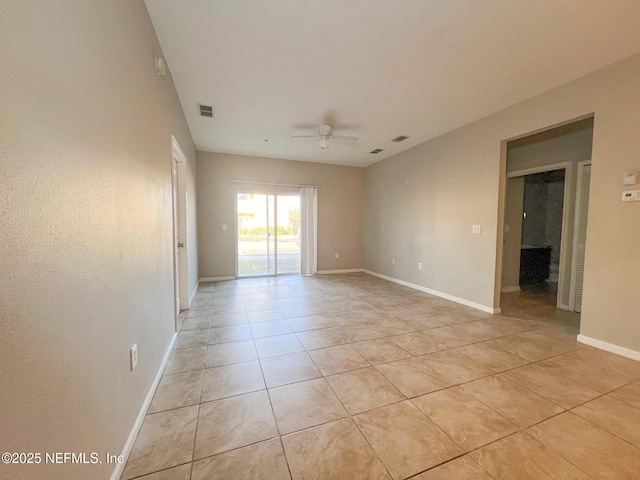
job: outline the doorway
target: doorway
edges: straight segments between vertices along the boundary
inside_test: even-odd
[[[570,123],[505,142],[506,174],[500,303],[502,311],[516,312],[526,310],[529,315],[547,311],[557,318],[568,319],[578,325],[581,307],[584,255],[586,248],[586,223],[587,219],[590,163],[593,137],[593,115]]]
[[[292,274],[299,275],[301,270],[301,253],[300,244],[301,222],[300,195],[292,193],[265,193],[244,191],[236,193],[237,223],[236,240],[237,238],[236,273],[237,278],[247,277],[274,276]]]

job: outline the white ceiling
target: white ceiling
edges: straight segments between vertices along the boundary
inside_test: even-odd
[[[640,51],[640,0],[267,0],[147,0],[147,6],[176,86],[197,150],[202,150],[359,166],[368,165]],[[316,140],[291,140],[290,135],[313,133],[313,129],[298,129],[296,125],[335,124],[335,133],[360,137],[357,145],[333,144],[323,151]],[[215,105],[215,119],[199,117],[197,102]],[[403,143],[390,142],[397,135],[411,136]],[[377,156],[367,153],[377,147],[385,150]]]

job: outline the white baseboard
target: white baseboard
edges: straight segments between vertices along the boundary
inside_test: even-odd
[[[317,271],[316,274],[324,275],[327,274],[337,274],[356,273],[360,273],[364,271],[363,269],[341,269],[339,270],[327,270]]]
[[[220,277],[204,277],[199,279],[199,283],[202,282],[211,282],[222,281],[233,280],[237,279],[233,276],[224,276]]]
[[[584,344],[616,354],[638,361],[640,361],[640,352],[630,349],[606,342],[599,340],[580,334],[577,337],[577,341]]]
[[[119,480],[122,474],[136,439],[154,395],[160,381],[165,368],[168,362],[169,358],[178,336],[178,332],[175,332],[166,350],[159,368],[145,399],[140,409],[137,417],[134,423],[121,453],[124,459],[123,463],[116,463],[114,470],[109,480]]]
[[[377,277],[411,288],[436,296],[488,313],[497,314],[501,312],[501,308],[495,308],[483,305],[442,292],[428,288],[381,274],[371,271],[363,269],[364,272]]]
[[[188,307],[189,309],[195,296],[198,290],[198,285],[199,287],[200,280],[198,280],[193,291],[190,296],[188,303]]]
[[[501,289],[501,293],[506,293],[517,292],[521,291],[521,289],[519,285],[515,286],[511,286],[503,287]]]

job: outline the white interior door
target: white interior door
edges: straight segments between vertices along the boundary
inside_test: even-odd
[[[575,228],[576,241],[574,245],[575,250],[574,254],[575,264],[574,272],[575,272],[572,291],[573,289],[574,310],[581,313],[581,307],[583,291],[584,267],[585,261],[586,239],[588,212],[589,196],[590,176],[591,164],[580,165],[579,171],[576,216],[576,230]]]

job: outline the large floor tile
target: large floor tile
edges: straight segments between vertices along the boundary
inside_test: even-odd
[[[402,393],[407,397],[411,398],[445,388],[454,385],[454,382],[439,375],[417,358],[411,358],[374,366],[380,372]]]
[[[327,380],[348,412],[352,415],[400,401],[404,400],[405,396],[400,393],[380,372],[373,368],[369,367],[326,377]]]
[[[191,475],[191,480],[229,480],[233,479],[252,480],[287,480],[291,478],[280,440],[277,438],[234,450],[198,461],[193,463],[193,471]]]
[[[166,410],[199,404],[200,398],[200,394],[202,386],[203,370],[196,370],[188,372],[166,375],[163,376],[153,398],[148,413],[154,413]]]
[[[255,339],[255,343],[258,354],[260,358],[264,358],[272,356],[281,355],[302,351],[304,350],[304,348],[294,333],[270,336]]]
[[[363,356],[366,360],[372,364],[386,363],[410,357],[411,354],[399,346],[389,338],[381,338],[351,344],[351,347]]]
[[[188,463],[175,467],[164,470],[137,478],[136,480],[190,480],[191,476],[191,463]]]
[[[277,437],[278,433],[266,390],[241,395],[201,404],[199,413],[197,434],[195,441],[194,460],[199,459],[272,438]]]
[[[530,426],[564,411],[560,406],[554,404],[514,382],[500,376],[495,375],[490,377],[482,379],[463,385],[464,391],[472,395],[501,415],[522,428]]]
[[[257,359],[256,349],[252,340],[246,340],[244,341],[228,342],[208,345],[206,354],[205,365],[207,368],[217,366],[248,361]]]
[[[479,464],[497,480],[587,480],[591,477],[551,450],[538,442],[525,433],[520,432],[484,447],[470,454]]]
[[[385,480],[390,478],[384,467],[360,432],[350,419],[343,419],[284,436],[282,440],[294,480],[315,479]]]
[[[147,415],[137,437],[123,473],[123,479],[130,479],[145,474],[154,472],[188,462],[192,460],[194,438],[198,416],[198,406],[190,406],[183,408]]]
[[[503,376],[517,383],[551,401],[567,409],[572,408],[588,401],[600,395],[600,393],[581,384],[576,382],[554,370],[546,368],[540,364],[532,364],[503,373]]]
[[[494,372],[501,372],[525,365],[529,363],[529,361],[491,345],[482,342],[458,348],[455,350],[477,362],[481,365]]]
[[[251,324],[251,328],[254,338],[255,338],[273,335],[279,335],[283,334],[292,333],[292,331],[288,324],[286,320],[276,320],[272,321],[269,321],[253,323]]]
[[[205,316],[197,317],[187,317],[184,321],[182,325],[181,332],[188,331],[205,329],[209,328],[210,322],[210,314]]]
[[[637,480],[640,470],[640,450],[615,436],[570,412],[567,412],[530,428],[526,431],[549,448],[595,478],[599,479],[626,480]]]
[[[347,416],[347,413],[329,385],[323,377],[316,379],[270,389],[269,393],[280,434],[282,435],[306,428],[335,420]]]
[[[421,472],[461,454],[462,450],[416,407],[410,401],[406,401],[372,410],[354,417],[355,422],[394,479],[403,479]]]
[[[631,406],[624,402],[606,395],[598,398],[573,409],[572,412],[580,417],[640,448],[640,409]]]
[[[534,362],[575,350],[580,347],[576,340],[565,335],[558,335],[546,330],[537,330],[516,335],[498,338],[487,343],[497,347],[527,360]]]
[[[211,328],[209,331],[208,344],[214,344],[234,341],[249,340],[253,337],[251,331],[249,324],[239,324],[237,325],[224,326]]]
[[[325,328],[313,330],[299,331],[296,334],[300,341],[307,350],[317,349],[322,348],[344,344],[348,342],[340,335],[339,329],[333,328]]]
[[[638,381],[620,388],[609,393],[609,396],[613,397],[637,408],[640,409],[640,381]]]
[[[267,310],[249,311],[245,313],[247,313],[247,317],[250,323],[255,323],[259,322],[280,320],[284,319],[281,313],[276,309]]]
[[[201,402],[205,402],[264,389],[266,389],[260,365],[257,360],[245,362],[204,369],[204,379],[202,385]]]
[[[577,352],[570,352],[541,362],[541,365],[563,376],[571,379],[601,393],[607,393],[611,391],[627,384],[632,380],[629,377],[616,371],[608,364],[590,357],[581,355]]]
[[[189,348],[174,350],[171,354],[164,372],[165,375],[170,374],[202,369],[204,365],[206,351],[206,347],[192,347],[194,348]]]
[[[311,379],[317,378],[322,376],[314,363],[306,352],[295,353],[261,359],[262,368],[267,386],[270,388]]]
[[[417,358],[432,371],[434,375],[438,375],[445,378],[453,384],[459,384],[490,375],[494,372],[484,367],[479,363],[453,350],[447,350],[421,356]]]
[[[412,480],[494,480],[491,476],[478,465],[469,455],[465,455],[436,467],[412,478]]]
[[[423,331],[424,334],[432,338],[442,344],[450,348],[454,348],[475,343],[479,341],[478,339],[460,330],[453,326],[445,326],[443,327],[435,328]]]
[[[239,311],[239,312],[219,314],[215,314],[211,316],[210,324],[209,325],[211,328],[216,327],[234,325],[248,323],[248,317],[244,311]]]
[[[330,375],[360,368],[366,367],[370,365],[358,352],[349,345],[338,345],[340,346],[329,347],[321,349],[309,351],[309,354],[324,376]]]
[[[183,331],[179,333],[178,338],[174,347],[174,350],[185,348],[201,346],[207,345],[208,333],[208,329],[203,329],[199,330],[193,330]]]
[[[390,337],[393,342],[413,355],[421,355],[445,349],[447,347],[432,338],[420,332],[413,332],[407,334]]]
[[[518,431],[516,426],[458,387],[454,387],[412,399],[412,402],[448,435],[466,451],[472,450]]]

